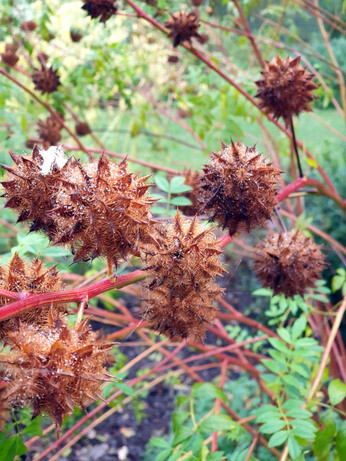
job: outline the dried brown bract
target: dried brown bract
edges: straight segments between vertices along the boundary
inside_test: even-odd
[[[156,242],[148,246],[146,262],[152,271],[150,275],[142,284],[145,294],[143,318],[153,323],[154,328],[162,333],[166,333],[172,338],[192,338],[201,342],[209,326],[215,318],[217,308],[212,303],[223,291],[215,284],[215,278],[225,272],[218,257],[222,253],[212,229],[208,229],[198,222],[197,217],[191,220],[180,216],[178,212],[173,222],[159,226],[155,226],[157,234],[155,234]]]
[[[315,281],[320,280],[325,258],[321,250],[319,245],[315,244],[311,238],[305,236],[301,232],[293,230],[285,233],[269,235],[265,240],[257,245],[257,257],[255,261],[255,271],[264,286],[272,289],[275,294],[284,293],[287,297],[291,297],[295,295],[304,295],[306,288],[314,286]]]
[[[206,213],[211,221],[215,221],[224,228],[228,228],[231,236],[239,230],[245,230],[249,232],[252,228],[263,225],[272,215],[276,202],[276,193],[280,172],[257,151],[254,146],[250,148],[239,142],[235,144],[232,140],[230,145],[222,144],[222,148],[219,152],[210,154],[211,160],[209,164],[205,165],[204,174],[201,179],[202,183],[198,196],[200,203],[200,213]]]
[[[71,173],[66,171],[66,179],[61,181],[59,189],[55,196],[57,206],[49,213],[56,225],[56,232],[52,240],[54,244],[69,245],[76,261],[89,260],[100,256],[106,257],[116,265],[121,257],[125,259],[130,255],[140,256],[139,250],[141,243],[150,240],[150,230],[151,218],[150,207],[154,200],[147,196],[146,192],[150,186],[144,183],[148,177],[140,178],[127,170],[127,164],[125,160],[117,164],[109,161],[105,155],[101,155],[98,161],[84,165],[78,163]]]
[[[47,67],[46,65],[42,64],[40,69],[36,69],[32,77],[33,82],[36,90],[40,90],[42,94],[55,92],[60,84],[59,77],[56,70],[51,67]]]
[[[76,134],[79,136],[84,136],[91,133],[91,132],[90,128],[88,124],[84,122],[78,122],[75,127]]]
[[[74,328],[69,328],[65,321],[57,316],[50,315],[49,321],[46,326],[38,328],[33,325],[20,324],[18,331],[11,333],[11,338],[14,344],[9,353],[0,354],[0,360],[8,383],[6,387],[8,400],[12,405],[20,407],[30,405],[33,410],[33,417],[45,412],[56,422],[58,432],[65,416],[72,413],[75,406],[85,410],[90,403],[98,398],[102,398],[101,385],[103,381],[110,381],[114,378],[105,368],[112,344],[98,341],[94,332],[92,332],[86,320]]]
[[[17,63],[19,59],[19,58],[16,54],[16,50],[17,50],[16,46],[13,44],[6,44],[5,46],[5,50],[1,55],[1,59],[4,64],[10,67],[14,67]]]
[[[44,149],[48,149],[51,146],[57,145],[57,144],[61,139],[61,134],[62,126],[60,122],[52,114],[44,121],[38,121],[37,126],[38,124],[38,134],[42,141]]]
[[[67,168],[69,172],[75,163],[72,159],[68,160],[65,156],[63,150],[58,147],[51,147],[46,151],[35,146],[31,156],[22,156],[12,152],[10,154],[14,162],[12,168],[2,164],[6,171],[6,179],[2,184],[5,190],[4,196],[7,200],[4,206],[14,210],[18,214],[18,218],[17,222],[27,221],[31,222],[30,230],[33,231],[43,229],[51,239],[55,232],[55,224],[52,219],[48,216],[47,211],[55,207],[54,195],[59,185],[59,179]]]
[[[25,30],[34,31],[37,27],[37,25],[35,21],[31,20],[30,21],[26,21],[22,22],[21,26],[22,30],[27,31]]]
[[[39,293],[47,293],[62,290],[62,283],[55,266],[49,268],[44,266],[42,261],[36,258],[29,262],[22,260],[16,252],[8,266],[0,266],[0,288],[6,290],[14,292]],[[16,316],[8,320],[0,322],[0,339],[7,343],[9,339],[8,334],[17,330],[20,322],[40,326],[45,325],[47,322],[50,305],[46,305],[35,309],[31,309]],[[66,305],[62,304],[54,304],[54,313],[65,313],[67,309]],[[14,301],[0,295],[0,312],[2,307]]]
[[[319,87],[312,82],[313,76],[304,67],[300,65],[300,57],[281,59],[278,55],[266,64],[266,68],[261,72],[263,78],[255,82],[258,88],[256,97],[260,99],[259,107],[264,109],[265,112],[272,115],[276,119],[283,117],[287,123],[290,119],[292,115],[297,115],[303,111],[311,111],[310,103],[316,98],[312,91]]]
[[[167,29],[169,29],[168,37],[173,39],[173,45],[174,47],[178,46],[181,42],[186,41],[191,42],[192,37],[195,37],[201,39],[201,34],[200,36],[198,32],[199,24],[199,18],[195,12],[190,12],[180,11],[172,14],[170,18],[164,24]]]
[[[81,8],[86,11],[89,16],[94,19],[100,17],[99,20],[101,23],[105,23],[111,16],[116,14],[118,9],[117,4],[116,6],[116,1],[104,0],[83,0],[84,4]]]

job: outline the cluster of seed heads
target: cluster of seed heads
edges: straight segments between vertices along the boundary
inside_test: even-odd
[[[100,257],[115,265],[134,256],[142,260],[148,275],[142,286],[144,292],[142,317],[156,329],[174,339],[187,338],[202,341],[216,314],[215,299],[223,293],[214,280],[225,272],[220,261],[222,250],[212,228],[206,227],[199,221],[197,214],[202,214],[232,235],[264,225],[274,213],[280,171],[253,147],[249,148],[240,142],[222,143],[221,150],[210,154],[210,161],[201,172],[184,171],[186,184],[193,189],[185,195],[193,202],[184,212],[195,216],[190,218],[177,214],[171,222],[158,223],[152,218],[151,205],[156,201],[148,196],[147,177],[141,178],[129,171],[125,160],[117,164],[110,161],[102,154],[99,159],[85,164],[74,158],[67,158],[61,147],[54,147],[60,141],[62,125],[51,115],[44,121],[39,121],[38,126],[44,149],[35,146],[31,155],[22,156],[12,152],[13,167],[2,165],[6,172],[6,180],[2,183],[7,207],[18,213],[18,221],[30,222],[30,231],[43,231],[53,244],[67,246],[78,262]],[[30,310],[0,323],[0,338],[10,349],[10,353],[0,353],[0,376],[5,381],[0,388],[0,430],[10,403],[15,406],[31,405],[34,416],[44,412],[51,416],[59,429],[64,418],[77,406],[83,409],[96,398],[102,398],[101,383],[114,378],[107,371],[106,366],[112,344],[102,342],[85,321],[72,328],[67,325],[68,306],[60,303]],[[321,276],[324,260],[319,246],[299,232],[270,235],[257,246],[255,270],[263,285],[287,296],[300,295]],[[256,82],[261,108],[276,119],[283,117],[286,123],[301,112],[309,110],[315,87],[311,75],[300,64],[300,60],[276,56],[262,71],[262,78]],[[46,269],[38,258],[28,263],[15,254],[7,267],[0,267],[0,288],[14,292],[45,293],[63,289],[56,267]],[[175,47],[194,38],[204,44],[209,36],[199,34],[199,18],[196,10],[192,12],[177,11],[164,24]],[[36,69],[32,77],[36,89],[43,94],[55,92],[61,83],[57,71],[47,66],[45,57],[40,69]],[[114,0],[83,0],[82,8],[92,18],[104,23],[119,10]],[[14,45],[7,43],[0,59],[12,68],[19,59]],[[78,122],[75,129],[78,136],[90,134],[88,123]],[[25,31],[33,31],[37,26],[32,20],[21,25]],[[77,42],[82,39],[82,34],[71,30],[71,40]],[[0,309],[10,301],[6,298],[0,297]],[[172,54],[167,61],[177,63],[179,58]],[[203,2],[195,0],[191,3],[198,8]],[[146,2],[156,6],[156,1]]]

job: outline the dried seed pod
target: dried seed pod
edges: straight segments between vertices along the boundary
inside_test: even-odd
[[[189,337],[199,341],[202,341],[208,326],[214,321],[217,309],[213,304],[214,299],[223,292],[215,283],[215,278],[225,272],[218,257],[222,253],[212,229],[208,229],[198,222],[197,217],[191,220],[181,217],[178,212],[172,223],[156,226],[155,242],[147,248],[146,262],[152,270],[151,274],[142,284],[145,293],[144,306],[142,314],[143,318],[153,322],[153,326],[162,333],[166,333],[172,338],[184,338]]]
[[[56,232],[53,240],[54,244],[70,245],[75,261],[89,260],[99,256],[106,257],[116,265],[121,257],[125,259],[130,255],[140,256],[139,250],[140,244],[151,239],[150,234],[151,215],[150,210],[151,204],[155,201],[145,194],[150,186],[145,184],[147,177],[139,178],[128,171],[127,164],[125,160],[117,164],[109,161],[105,155],[101,155],[99,161],[84,165],[77,163],[78,167],[72,171],[64,173],[66,178],[61,184],[55,196],[57,206],[48,213],[54,220]]]
[[[179,57],[176,55],[169,55],[167,59],[168,62],[171,63],[178,63],[179,61]]]
[[[55,266],[49,268],[44,266],[42,261],[36,258],[29,262],[22,260],[16,252],[8,266],[0,267],[0,288],[13,292],[42,293],[58,291],[62,290],[62,283]],[[10,342],[8,334],[17,330],[20,322],[40,326],[47,324],[50,305],[48,305],[26,311],[8,320],[0,322],[0,339],[6,343]],[[67,309],[66,304],[54,304],[53,313],[65,313]],[[0,295],[0,312],[2,307],[13,301]]]
[[[62,126],[60,122],[52,114],[44,121],[38,121],[37,126],[38,124],[38,134],[41,139],[43,143],[43,147],[46,151],[50,146],[55,146],[61,139],[61,134]]]
[[[201,38],[201,35],[198,34],[199,22],[199,18],[195,12],[190,12],[180,11],[172,14],[170,18],[164,24],[167,29],[169,29],[168,37],[173,39],[173,45],[174,47],[178,46],[181,42],[186,41],[191,42],[192,37]]]
[[[84,136],[91,133],[91,132],[90,128],[88,124],[83,122],[78,122],[75,127],[76,134],[79,136]]]
[[[44,411],[55,421],[58,432],[65,416],[72,413],[75,406],[85,410],[90,403],[98,398],[102,398],[101,387],[102,382],[112,380],[113,376],[107,372],[105,367],[112,344],[99,342],[89,326],[87,319],[74,328],[69,328],[65,321],[56,316],[50,315],[48,325],[38,328],[33,325],[23,324],[19,325],[18,331],[11,333],[11,338],[14,344],[9,353],[0,354],[0,360],[8,383],[6,387],[8,400],[12,405],[20,407],[30,404],[33,410],[33,418]]]
[[[84,4],[81,8],[86,11],[89,16],[94,19],[100,17],[99,21],[104,24],[111,16],[116,14],[118,9],[117,4],[116,6],[116,1],[104,0],[83,0]]]
[[[211,159],[209,164],[205,165],[204,174],[201,179],[202,185],[198,193],[200,205],[200,213],[206,213],[211,221],[215,221],[224,228],[228,228],[231,236],[239,230],[245,230],[249,232],[252,228],[263,225],[272,215],[276,202],[276,193],[280,172],[257,151],[254,146],[250,148],[239,142],[235,144],[232,140],[229,146],[222,143],[221,151],[210,153]]]
[[[25,21],[21,23],[21,26],[22,30],[27,31],[27,30],[32,31],[34,31],[37,27],[37,25],[35,21],[31,20],[29,21]]]
[[[82,40],[83,36],[81,32],[76,30],[71,29],[70,32],[70,36],[72,41],[75,42],[80,42]]]
[[[1,55],[1,59],[4,64],[10,67],[14,67],[17,63],[19,59],[19,58],[16,54],[16,50],[17,50],[16,46],[13,44],[6,44],[5,46],[5,50]]]
[[[58,179],[64,172],[66,168],[70,171],[75,163],[72,159],[68,160],[65,156],[61,147],[51,147],[46,151],[35,146],[31,156],[21,156],[12,152],[10,154],[15,164],[10,168],[2,164],[6,171],[6,179],[2,184],[5,190],[4,196],[7,200],[4,206],[15,210],[18,215],[17,222],[26,221],[31,221],[30,231],[41,229],[45,231],[50,239],[55,233],[55,222],[47,215],[47,211],[55,207],[54,195],[60,183]]]
[[[55,92],[60,84],[59,76],[56,71],[51,67],[47,67],[46,65],[42,64],[40,69],[36,69],[32,77],[33,82],[36,90],[40,90],[42,94]]]
[[[285,233],[269,235],[265,240],[257,245],[257,256],[255,262],[255,271],[264,286],[272,289],[275,294],[284,293],[286,297],[291,297],[297,294],[302,296],[307,288],[314,286],[314,282],[320,279],[324,263],[325,257],[321,251],[320,246],[314,243],[312,239],[297,231],[293,230]]]
[[[263,78],[255,82],[258,88],[256,97],[260,99],[259,107],[264,109],[265,113],[270,114],[276,119],[283,117],[286,122],[289,121],[292,115],[297,115],[303,111],[311,111],[310,103],[316,98],[312,91],[319,87],[312,82],[313,75],[308,72],[305,67],[300,65],[300,57],[281,59],[278,55],[269,62],[261,73]]]

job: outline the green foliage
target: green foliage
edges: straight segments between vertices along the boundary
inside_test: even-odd
[[[165,204],[164,207],[158,205],[152,207],[152,213],[160,215],[167,215],[167,214],[171,216],[176,214],[177,207],[188,206],[193,204],[188,198],[178,195],[191,190],[190,186],[184,184],[185,177],[179,176],[174,177],[169,181],[163,175],[156,174],[154,179],[156,186],[165,194],[150,194],[155,198],[159,200],[158,204]]]

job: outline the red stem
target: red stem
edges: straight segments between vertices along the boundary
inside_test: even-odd
[[[63,291],[38,294],[30,294],[23,299],[1,307],[0,310],[0,321],[6,320],[14,316],[33,308],[36,308],[53,303],[62,302],[79,302],[90,299],[104,292],[114,289],[119,289],[125,286],[142,280],[147,277],[148,273],[138,270],[131,273],[120,275],[114,283],[107,279],[86,287]]]

